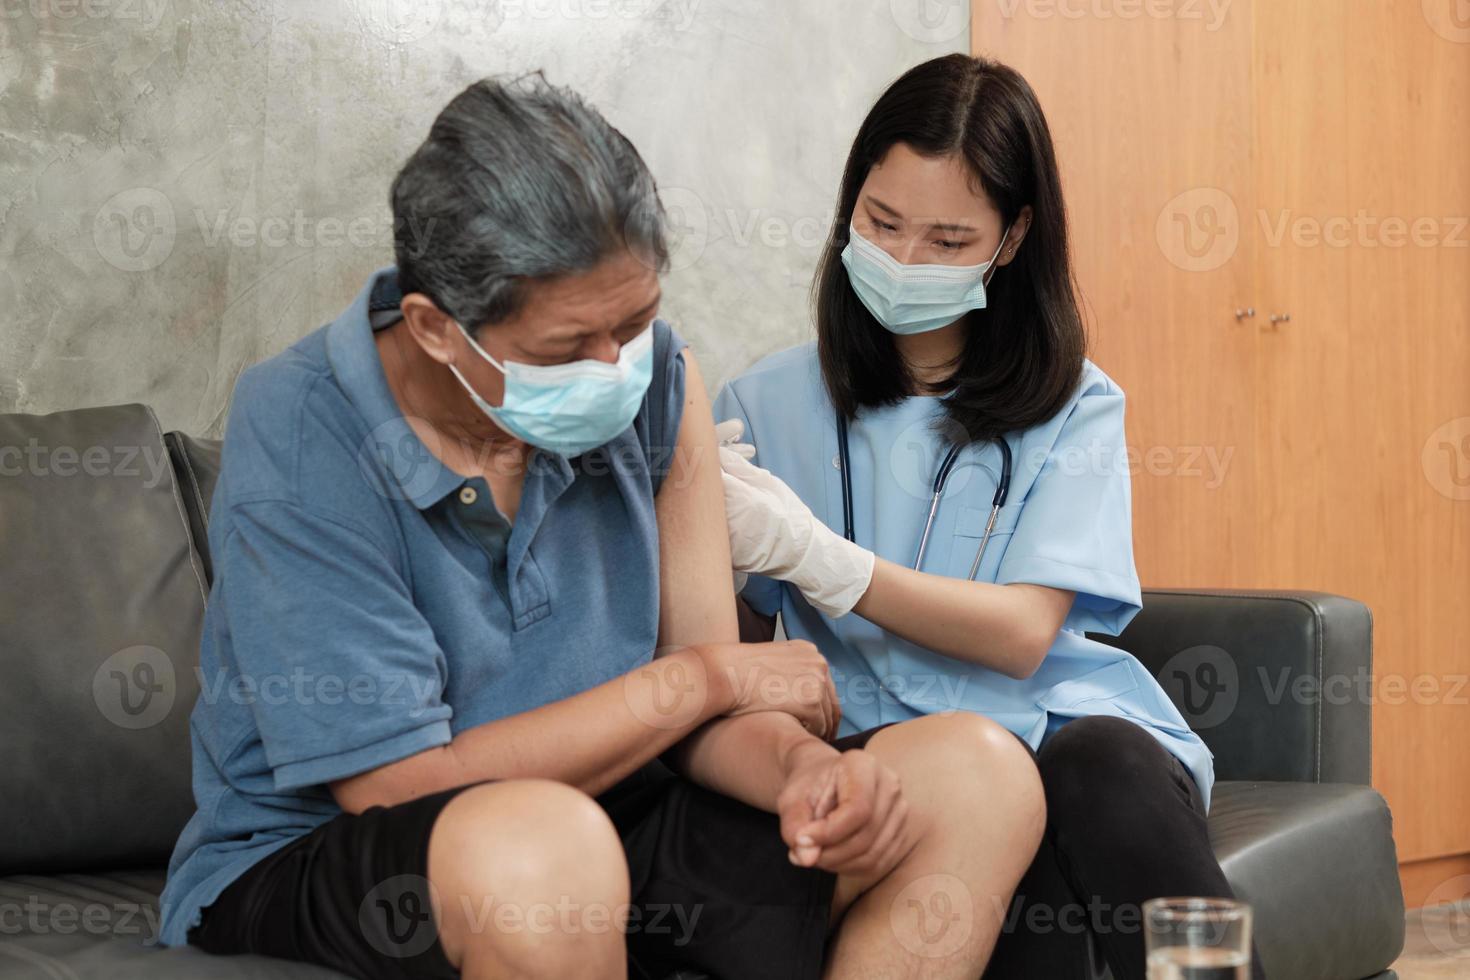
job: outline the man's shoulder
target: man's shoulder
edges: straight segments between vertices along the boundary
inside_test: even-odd
[[[271,499],[294,503],[350,498],[358,487],[369,502],[374,496],[376,466],[364,454],[373,452],[371,433],[332,371],[325,354],[324,327],[289,348],[243,371],[236,385],[223,444],[221,482],[225,486],[224,506],[251,500]]]

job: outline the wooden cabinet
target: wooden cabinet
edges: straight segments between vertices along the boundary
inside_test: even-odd
[[[972,51],[1008,62],[1029,78],[1047,114],[1061,162],[1080,286],[1092,335],[1092,356],[1128,393],[1138,563],[1145,585],[1315,588],[1363,599],[1376,617],[1374,780],[1391,806],[1410,904],[1470,895],[1470,227],[1470,21],[1456,20],[1456,0],[1241,0],[1230,2],[973,4]]]

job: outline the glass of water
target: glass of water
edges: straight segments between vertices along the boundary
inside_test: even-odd
[[[1249,980],[1251,973],[1251,949],[1252,913],[1250,906],[1239,901],[1215,898],[1157,898],[1143,905],[1148,980]]]

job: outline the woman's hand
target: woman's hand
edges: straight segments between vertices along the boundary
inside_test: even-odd
[[[738,420],[726,420],[715,429],[722,443],[719,451],[732,562],[735,571],[762,574],[794,584],[814,607],[834,618],[846,614],[866,592],[872,577],[875,559],[873,553],[847,540],[824,525],[786,484],[771,473],[750,463],[737,441],[743,427]]]
[[[812,643],[800,639],[753,644],[731,643],[705,644],[694,647],[703,662],[710,688],[722,703],[730,706],[723,714],[733,716],[763,711],[779,711],[793,716],[806,731],[822,739],[834,739],[841,719],[840,705],[827,661]]]
[[[792,750],[788,764],[788,778],[777,804],[783,838],[789,846],[791,862],[803,867],[819,867],[834,873],[876,877],[886,873],[899,861],[912,841],[904,834],[909,805],[903,796],[898,775],[871,754],[859,749],[838,754],[831,746],[806,742]]]

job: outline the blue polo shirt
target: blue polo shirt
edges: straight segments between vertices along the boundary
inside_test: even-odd
[[[372,331],[393,321],[400,297],[392,267],[376,272],[343,315],[280,354],[243,372],[234,392],[208,534],[215,574],[200,650],[201,692],[191,718],[195,813],[176,844],[162,901],[161,942],[177,946],[225,887],[264,857],[340,813],[326,784],[446,744],[463,729],[560,700],[628,672],[653,656],[658,624],[658,541],[654,502],[677,436],[684,394],[683,343],[665,322],[654,322],[654,378],[634,425],[605,446],[571,459],[537,449],[530,458],[514,524],[499,513],[485,479],[455,474],[430,453],[402,416],[382,370]]]

